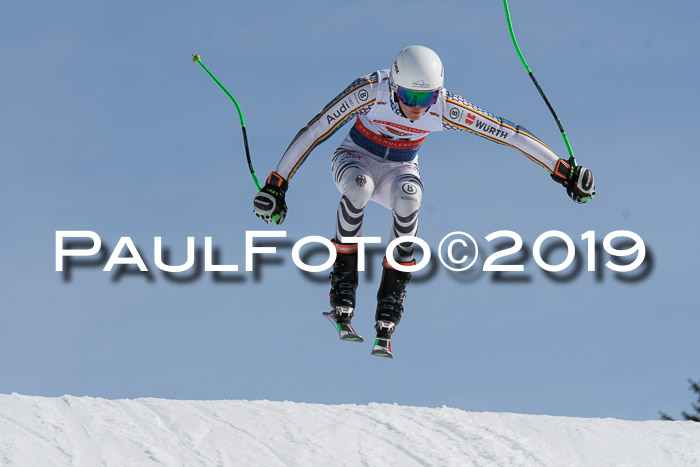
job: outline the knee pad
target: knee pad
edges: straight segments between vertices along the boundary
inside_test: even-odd
[[[398,215],[403,217],[408,216],[420,209],[422,198],[422,186],[417,179],[411,179],[411,180],[399,182],[393,189],[392,198],[392,210]]]
[[[342,176],[340,181],[341,193],[351,201],[353,205],[359,208],[364,207],[370,199],[374,191],[374,180],[367,174],[363,172],[355,170],[347,170]]]

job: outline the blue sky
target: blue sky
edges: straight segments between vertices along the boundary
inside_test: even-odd
[[[245,230],[280,230],[262,223],[250,213],[255,188],[248,174],[237,115],[231,102],[190,58],[195,52],[238,99],[245,115],[254,165],[261,179],[270,172],[295,133],[354,78],[387,66],[395,53],[408,44],[423,44],[439,52],[446,67],[446,87],[489,111],[525,126],[562,156],[567,153],[555,123],[521,65],[511,43],[501,2],[400,2],[248,2],[153,2],[5,2],[0,9],[0,102],[2,226],[0,284],[0,393],[206,399],[263,399],[334,403],[391,402],[481,410],[637,419],[656,418],[658,409],[676,415],[693,400],[685,379],[698,377],[698,251],[692,239],[700,224],[693,176],[699,168],[693,137],[696,124],[698,63],[691,36],[699,6],[686,0],[671,9],[658,2],[589,2],[561,7],[560,1],[510,2],[516,34],[526,58],[564,124],[579,162],[595,171],[598,197],[586,206],[574,205],[544,170],[515,151],[465,133],[432,134],[420,152],[421,173],[426,187],[418,234],[435,247],[445,234],[459,229],[473,234],[488,251],[485,235],[503,229],[516,231],[530,247],[541,233],[554,229],[568,233],[583,253],[582,233],[595,229],[599,238],[616,229],[639,233],[653,255],[648,278],[627,283],[606,269],[600,279],[584,270],[565,283],[549,279],[528,257],[522,282],[495,281],[492,273],[450,274],[443,268],[430,280],[409,285],[405,316],[394,337],[394,361],[369,357],[370,346],[340,343],[320,313],[328,308],[326,283],[306,279],[290,261],[291,248],[280,249],[281,262],[262,266],[259,280],[242,271],[218,283],[210,272],[186,282],[175,282],[154,268],[151,276],[102,272],[102,264],[75,268],[70,281],[54,270],[54,238],[56,230],[93,230],[112,249],[121,237],[129,235],[152,267],[154,236],[172,250],[172,263],[184,262],[186,237],[212,237],[223,262],[243,265]],[[290,214],[282,227],[292,242],[308,235],[331,236],[339,196],[330,177],[330,155],[346,133],[346,128],[315,150],[292,181],[287,199]],[[360,282],[356,329],[371,337],[379,268]],[[364,235],[388,237],[391,217],[380,205],[368,207]]]

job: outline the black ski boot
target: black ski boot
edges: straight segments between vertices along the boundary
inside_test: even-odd
[[[389,358],[394,358],[391,349],[391,337],[404,312],[403,303],[406,294],[405,289],[410,280],[411,274],[408,272],[402,272],[388,267],[385,259],[380,286],[377,295],[377,308],[375,316],[377,336],[371,354],[377,356]]]
[[[363,342],[363,338],[355,332],[350,323],[354,313],[356,298],[356,289],[358,284],[357,257],[356,245],[341,244],[335,241],[337,252],[337,257],[330,275],[331,287],[329,294],[331,311],[322,314],[336,325],[341,340]],[[349,248],[350,252],[346,252]]]

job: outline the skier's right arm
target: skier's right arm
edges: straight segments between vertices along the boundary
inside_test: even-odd
[[[366,113],[375,102],[378,84],[378,76],[375,72],[355,80],[344,90],[327,104],[322,111],[311,120],[305,127],[300,130],[290,144],[279,162],[275,171],[286,180],[290,180],[315,147],[330,137],[358,113]]]
[[[285,198],[288,182],[316,146],[329,138],[358,113],[367,113],[376,100],[378,84],[378,76],[377,71],[355,80],[342,92],[327,104],[322,111],[311,120],[305,127],[301,129],[292,141],[279,162],[275,171],[271,173],[266,184],[254,199],[254,213],[267,222],[274,222],[281,224],[287,212]]]

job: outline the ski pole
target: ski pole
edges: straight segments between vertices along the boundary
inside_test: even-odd
[[[569,160],[572,166],[572,168],[577,166],[573,151],[565,131],[554,109],[533,74],[524,57],[518,45],[514,32],[512,24],[507,0],[504,0],[504,5],[509,29],[513,44],[522,63],[532,81],[549,109],[555,120],[564,140],[570,156]]]
[[[261,188],[253,167],[250,155],[245,123],[241,108],[235,99],[221,83],[206,67],[201,61],[201,57],[197,54],[193,54],[192,61],[199,64],[206,72],[211,77],[233,102],[237,110],[241,124],[244,145],[248,164],[250,172],[259,192]]]

